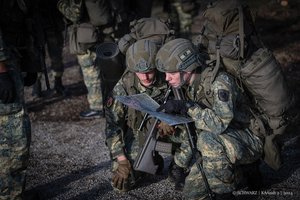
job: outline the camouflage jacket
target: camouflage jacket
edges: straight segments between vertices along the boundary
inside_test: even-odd
[[[114,159],[119,155],[126,155],[124,151],[124,135],[130,131],[139,138],[139,134],[144,134],[147,130],[146,126],[143,127],[142,131],[138,131],[138,128],[142,120],[145,113],[129,108],[116,100],[113,97],[108,99],[106,107],[107,111],[106,112],[107,127],[106,128],[106,144],[108,147],[111,154],[112,159]],[[119,95],[122,96],[131,95],[141,93],[145,93],[152,97],[155,100],[159,102],[164,96],[167,89],[167,84],[165,84],[163,76],[161,73],[157,72],[156,80],[152,87],[147,88],[141,85],[137,77],[134,73],[127,71],[123,75],[119,81],[114,88],[113,92],[113,96]]]
[[[187,98],[191,100],[200,103],[188,109],[188,114],[194,119],[196,128],[200,130],[211,132],[215,134],[222,134],[230,125],[234,128],[248,128],[252,117],[250,110],[250,108],[241,94],[239,88],[236,86],[235,81],[232,76],[224,72],[219,72],[215,79],[210,86],[210,95],[206,94],[205,87],[209,87],[205,85],[205,71],[209,71],[208,67],[204,72],[200,74],[196,74],[195,80],[200,79],[200,81],[194,81],[193,84],[186,88],[186,94]]]
[[[74,23],[78,22],[82,17],[83,13],[82,8],[82,1],[80,0],[60,0],[57,5],[58,9],[66,18]]]

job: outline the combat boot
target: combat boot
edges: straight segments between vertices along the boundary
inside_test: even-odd
[[[66,91],[65,88],[62,83],[62,77],[55,77],[54,88],[56,92],[57,93],[62,95],[66,95]]]
[[[157,166],[158,164],[158,167],[155,174],[157,175],[161,175],[163,174],[164,164],[164,160],[162,156],[156,152],[155,156],[154,157],[154,162]]]
[[[103,117],[104,115],[103,111],[99,110],[88,109],[90,110],[80,112],[80,119],[95,119]]]
[[[187,177],[188,173],[186,169],[179,166],[172,160],[169,167],[168,178],[171,182],[175,183],[175,190],[182,191],[184,186],[186,175]]]

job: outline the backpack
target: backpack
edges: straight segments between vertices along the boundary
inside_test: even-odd
[[[253,101],[255,105],[254,115],[256,120],[255,130],[252,132],[257,132],[265,138],[264,151],[264,159],[267,164],[274,169],[278,169],[281,165],[280,153],[279,148],[275,140],[276,136],[283,134],[285,129],[288,124],[287,116],[288,112],[292,105],[293,99],[281,68],[270,50],[264,47],[256,32],[254,24],[249,7],[241,4],[236,0],[221,0],[209,5],[203,16],[205,20],[199,36],[194,41],[201,51],[205,50],[209,55],[210,59],[215,61],[210,83],[213,82],[221,66],[228,72],[234,76],[243,90]]]
[[[143,18],[138,20],[133,20],[130,24],[130,33],[125,35],[120,39],[118,43],[120,51],[124,54],[126,54],[126,52],[129,46],[138,40],[143,39],[149,39],[156,43],[156,44],[161,45],[170,40],[174,38],[174,30],[171,28],[169,20],[165,20],[156,18]]]

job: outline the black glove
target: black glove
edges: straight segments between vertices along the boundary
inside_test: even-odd
[[[191,102],[183,100],[168,100],[166,103],[161,105],[157,110],[158,111],[166,110],[164,111],[167,113],[185,114],[187,114],[188,108],[192,107],[194,104]]]
[[[129,161],[129,160],[125,159],[127,160],[118,161],[119,166],[118,166],[117,170],[113,172],[112,182],[114,187],[115,187],[122,191],[127,191],[129,188],[128,184],[129,185],[128,180],[131,170],[131,165]]]
[[[14,101],[15,97],[15,90],[14,83],[10,76],[8,72],[2,72],[4,73],[0,73],[0,99],[4,104],[11,103]]]

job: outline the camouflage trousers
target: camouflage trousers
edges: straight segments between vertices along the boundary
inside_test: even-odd
[[[103,99],[102,95],[101,78],[101,74],[100,67],[95,64],[96,58],[96,53],[92,51],[88,50],[86,54],[78,55],[77,56],[78,61],[83,73],[84,82],[86,86],[88,91],[87,98],[89,105],[90,109],[97,110],[102,110],[103,108]]]
[[[237,168],[240,165],[249,164],[255,162],[262,156],[263,148],[263,143],[260,138],[251,133],[248,129],[242,130],[237,130],[229,128],[222,134],[218,135],[204,131],[198,134],[197,145],[198,150],[201,152],[203,160],[202,165],[212,192],[220,194],[229,193],[237,189],[238,181],[236,178],[238,173]],[[193,164],[189,174],[186,178],[183,194],[188,199],[204,199],[208,198],[202,176],[197,167],[196,164]]]
[[[27,115],[25,114],[23,108],[21,110],[4,115],[2,112],[0,115],[0,200],[9,200],[22,199],[22,194],[25,188],[25,175],[29,157],[29,150],[31,129],[30,128],[30,121]]]
[[[182,126],[178,126],[176,130],[175,134],[168,136],[168,140],[171,142],[176,146],[175,151],[174,157],[174,161],[179,167],[187,169],[189,167],[193,154],[192,155],[192,150],[190,146],[187,134],[184,127]]]

